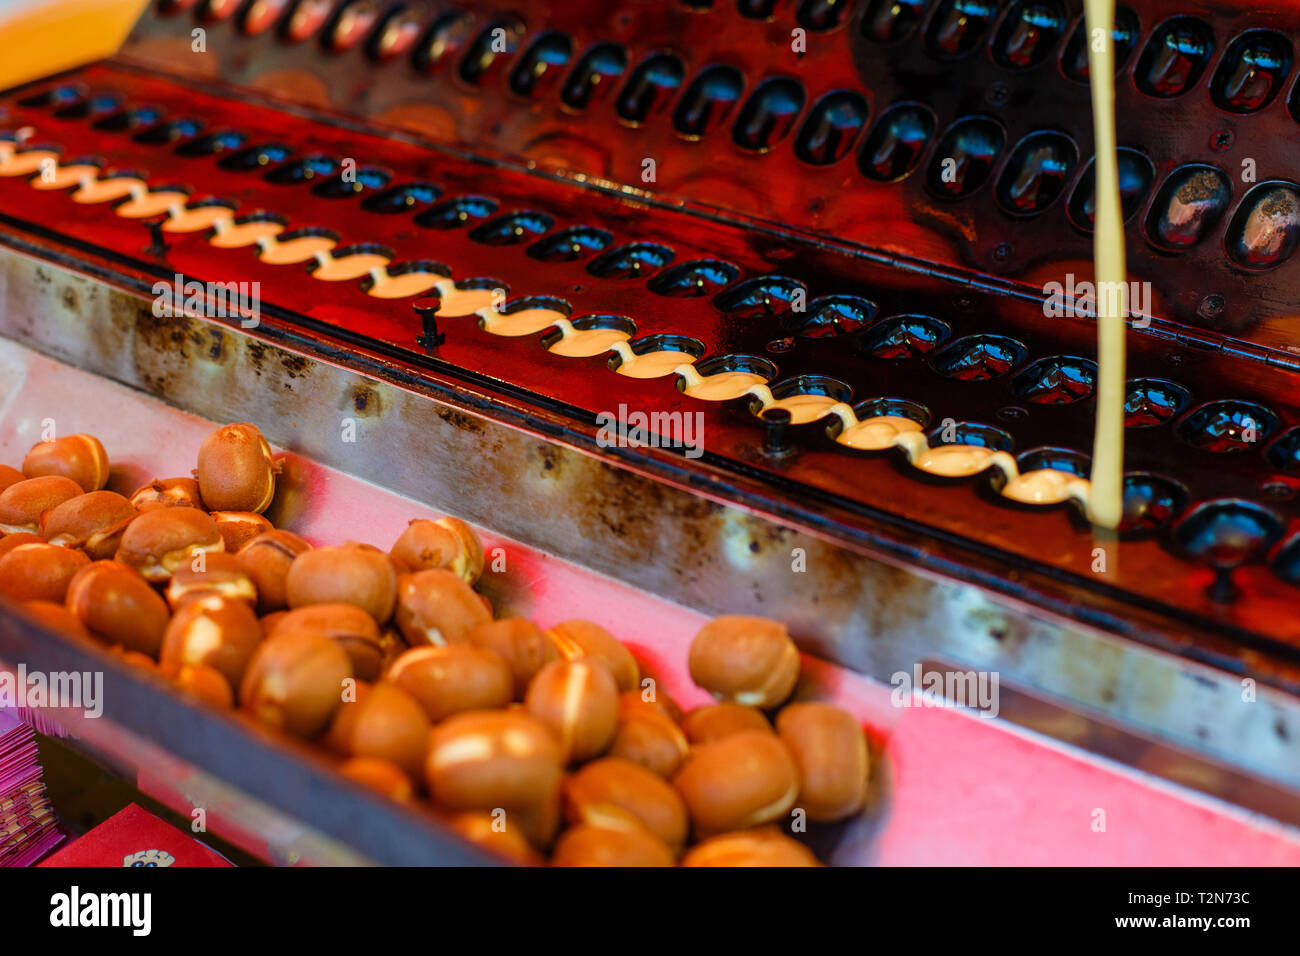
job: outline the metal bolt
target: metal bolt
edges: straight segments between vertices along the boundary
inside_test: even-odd
[[[440,297],[435,296],[422,296],[413,303],[413,309],[422,319],[422,331],[416,340],[427,352],[431,352],[445,342],[445,333],[438,329],[436,313],[441,307]]]
[[[763,451],[770,456],[781,456],[790,452],[791,447],[787,433],[787,429],[792,419],[791,413],[786,409],[773,407],[765,410],[762,414],[762,418],[766,426]]]
[[[1205,296],[1201,301],[1198,306],[1197,312],[1200,317],[1207,319],[1213,319],[1222,314],[1225,306],[1225,297],[1220,294],[1214,293]]]
[[[1000,81],[996,81],[987,88],[985,96],[987,102],[993,106],[1003,106],[1007,104],[1010,98],[1011,92],[1009,86],[1005,83]]]
[[[781,354],[789,352],[795,347],[795,340],[791,337],[783,337],[785,338],[776,339],[769,341],[765,347],[767,352],[774,354]]]
[[[1261,484],[1260,489],[1261,493],[1269,497],[1280,500],[1285,500],[1293,498],[1296,493],[1296,489],[1286,482],[1281,480],[1267,480]]]
[[[164,256],[169,247],[162,228],[163,219],[154,219],[143,222],[150,235],[150,244],[145,250],[147,254],[158,257]]]
[[[1227,128],[1216,131],[1212,136],[1210,142],[1210,148],[1215,151],[1221,152],[1227,150],[1233,146],[1235,142],[1235,132]]]

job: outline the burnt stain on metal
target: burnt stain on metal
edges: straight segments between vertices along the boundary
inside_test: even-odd
[[[556,447],[549,445],[540,445],[537,449],[541,467],[541,472],[549,477],[558,479],[564,475],[564,460],[562,455]]]
[[[70,312],[78,312],[80,305],[80,301],[76,289],[70,285],[66,285],[63,289],[61,296],[61,302],[64,309]]]
[[[265,343],[251,339],[245,339],[245,352],[249,365],[256,376],[261,377],[267,352],[270,347]]]
[[[382,402],[379,392],[375,389],[367,385],[356,385],[351,388],[344,400],[344,410],[363,418],[378,417],[382,415]]]
[[[306,357],[292,353],[277,350],[281,367],[291,379],[307,376],[310,372],[311,364]]]
[[[484,432],[482,420],[450,407],[439,407],[436,411],[438,417],[444,422],[461,431],[477,434]]]
[[[209,339],[207,357],[211,362],[219,363],[224,359],[226,354],[224,333],[221,329],[213,327],[208,329]]]
[[[176,353],[179,358],[187,360],[190,356],[186,349],[187,343],[200,343],[204,340],[200,332],[196,329],[193,320],[183,314],[176,314],[168,316],[156,316],[151,309],[140,309],[136,326],[136,342],[155,352],[164,354]]]

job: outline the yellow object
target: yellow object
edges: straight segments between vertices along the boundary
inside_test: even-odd
[[[6,89],[107,57],[116,52],[143,11],[148,0],[0,0],[0,89]]]
[[[1123,464],[1127,291],[1125,254],[1116,147],[1113,25],[1115,0],[1086,0],[1085,6],[1096,160],[1094,169],[1096,221],[1094,235],[1095,295],[1098,330],[1099,367],[1089,517],[1095,525],[1114,530],[1120,524],[1123,510]]]

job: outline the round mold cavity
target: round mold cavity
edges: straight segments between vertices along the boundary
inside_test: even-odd
[[[384,258],[383,266],[387,266],[395,257],[395,252],[390,248],[377,243],[358,243],[341,248],[336,248],[330,251],[330,259],[335,260],[345,260],[355,256],[375,256]],[[364,274],[369,272],[369,268],[365,268],[363,273],[353,272],[335,277],[331,275],[327,281],[350,281],[362,278]],[[324,266],[320,261],[313,258],[306,261],[304,265],[307,272],[317,278],[316,273]],[[337,263],[341,268],[346,263]]]
[[[425,11],[398,6],[389,10],[371,34],[366,43],[366,56],[375,62],[386,63],[411,53],[423,30]]]
[[[712,296],[739,277],[739,269],[733,264],[718,259],[700,259],[680,264],[667,269],[651,278],[647,285],[650,291],[659,295],[679,298]]]
[[[1062,472],[1081,478],[1088,478],[1091,470],[1091,461],[1088,455],[1073,449],[1046,446],[1027,450],[1016,456],[1017,467],[1022,475],[1031,472],[1046,469]],[[1066,504],[1073,500],[1040,503],[1021,501],[1007,497],[1001,493],[1007,484],[1006,476],[1000,468],[989,468],[983,473],[988,475],[988,491],[998,503],[1028,510],[1037,511]]]
[[[1176,522],[1173,528],[1174,543],[1186,554],[1217,570],[1230,570],[1252,560],[1269,548],[1283,534],[1284,522],[1275,512],[1248,500],[1227,498],[1200,503]]]
[[[930,360],[930,365],[935,372],[945,377],[959,381],[972,382],[988,381],[1005,375],[1023,362],[1029,352],[1024,344],[1010,337],[988,333],[963,337],[946,346]]]
[[[680,58],[669,53],[659,52],[650,55],[631,72],[615,102],[615,112],[625,124],[637,127],[665,112],[685,78],[685,68]]]
[[[673,124],[677,134],[689,140],[697,140],[725,124],[741,95],[744,87],[744,76],[732,66],[717,64],[704,68],[687,88],[674,110]]]
[[[1164,424],[1178,416],[1190,403],[1191,395],[1188,389],[1174,382],[1156,378],[1140,378],[1131,380],[1127,383],[1125,404],[1125,425],[1129,428],[1153,427]]]
[[[240,131],[227,129],[206,134],[180,144],[175,149],[177,155],[193,158],[228,154],[238,149],[244,144],[246,137]]]
[[[703,343],[689,336],[667,333],[659,333],[628,342],[628,346],[636,356],[658,351],[681,351],[697,359],[704,355],[705,347]],[[609,360],[608,367],[613,371],[617,371],[623,360],[616,352]]]
[[[235,172],[248,172],[275,167],[284,162],[294,153],[290,146],[279,143],[262,143],[239,149],[220,158],[216,163],[222,169]]]
[[[748,151],[760,153],[768,152],[789,134],[806,101],[806,94],[800,82],[794,78],[782,76],[766,80],[755,89],[740,111],[732,128],[732,137],[737,146]]]
[[[1188,92],[1198,83],[1212,56],[1214,48],[1213,30],[1204,21],[1189,16],[1177,16],[1164,21],[1154,30],[1138,60],[1134,73],[1134,82],[1139,90],[1149,96],[1160,98],[1173,98]]]
[[[54,109],[54,115],[62,119],[85,119],[91,117],[101,117],[116,112],[121,109],[124,101],[119,95],[111,92],[98,92],[85,98]]]
[[[411,63],[417,70],[428,73],[436,72],[462,49],[472,34],[473,18],[466,12],[455,10],[436,15],[422,38],[418,41],[411,54]]]
[[[1300,475],[1300,426],[1295,426],[1281,433],[1267,450],[1265,456],[1268,463],[1279,471],[1291,475]]]
[[[475,227],[468,233],[471,240],[482,244],[495,246],[512,245],[531,241],[550,230],[554,224],[554,219],[546,213],[529,210],[507,213]]]
[[[361,205],[368,212],[386,215],[395,215],[404,214],[431,203],[438,199],[442,191],[440,187],[428,182],[413,182],[396,185],[363,199]]]
[[[413,273],[433,275],[437,276],[441,279],[451,275],[451,269],[445,264],[431,260],[411,260],[391,265],[385,270],[390,278]],[[371,276],[366,276],[360,280],[359,288],[368,294],[375,288],[375,279]],[[282,237],[290,234],[282,234]]]
[[[87,95],[86,87],[75,84],[63,84],[54,86],[19,100],[18,105],[25,108],[63,108],[82,101]]]
[[[1154,181],[1154,165],[1146,155],[1134,149],[1118,148],[1117,159],[1123,221],[1128,222],[1140,209]],[[1067,204],[1067,213],[1072,224],[1082,232],[1091,233],[1095,230],[1095,156],[1088,163],[1073,189]]]
[[[928,443],[932,447],[947,445],[972,445],[998,451],[1011,452],[1014,446],[1014,440],[1011,435],[1003,430],[987,424],[974,422],[959,422],[946,420],[931,428],[926,435]]]
[[[926,174],[926,188],[937,198],[948,200],[964,199],[979,190],[990,177],[1005,143],[1005,132],[1000,123],[990,117],[976,115],[961,118],[952,123],[944,133],[932,155]]]
[[[508,302],[499,312],[491,313],[498,320],[530,310],[543,310],[543,315],[531,317],[529,323],[523,325],[506,323],[489,328],[489,319],[483,317],[481,308],[474,311],[477,326],[491,334],[514,338],[521,338],[539,334],[549,329],[556,321],[545,313],[557,313],[566,320],[572,313],[571,305],[563,299],[547,296],[526,296]],[[488,289],[503,287],[504,283],[489,279],[476,280],[465,280],[456,284],[458,288],[467,289],[471,288]],[[467,315],[472,313],[463,311],[459,314]]]
[[[1293,61],[1293,50],[1289,41],[1281,34],[1270,30],[1255,29],[1244,32],[1230,42],[1216,70],[1210,86],[1211,99],[1219,108],[1229,112],[1243,114],[1257,112],[1269,104],[1277,94],[1287,78]]]
[[[488,22],[467,48],[458,65],[457,74],[464,83],[472,87],[481,85],[495,68],[498,60],[507,60],[515,54],[525,33],[524,23],[508,15],[495,18]]]
[[[991,50],[994,61],[1004,68],[1014,70],[1028,70],[1040,65],[1050,58],[1066,28],[1067,19],[1065,9],[1058,0],[1016,0],[1000,23],[992,41]]]
[[[1270,566],[1274,574],[1287,584],[1300,587],[1300,533],[1296,533],[1282,543],[1277,549],[1270,562]]]
[[[705,378],[722,373],[739,372],[760,376],[765,383],[773,381],[779,373],[778,367],[771,360],[757,356],[737,353],[711,357],[696,364],[695,368],[701,377]],[[678,391],[685,391],[687,384],[685,380],[679,376],[677,380]]]
[[[1094,392],[1098,367],[1094,361],[1076,356],[1060,355],[1036,360],[1016,375],[1012,381],[1012,391],[1019,398],[1030,403],[1042,405],[1068,405],[1090,398]]]
[[[1062,51],[1060,63],[1062,73],[1073,82],[1085,84],[1089,82],[1090,68],[1088,55],[1089,39],[1085,17],[1080,17]],[[1122,4],[1116,6],[1112,35],[1114,48],[1114,65],[1116,76],[1121,72],[1135,48],[1140,35],[1139,19],[1132,9]]]
[[[333,175],[337,169],[337,164],[331,157],[321,154],[316,154],[289,161],[267,172],[263,177],[266,181],[275,185],[295,185],[310,182]]]
[[[845,295],[823,296],[810,303],[805,311],[800,313],[791,312],[782,323],[787,331],[807,338],[830,338],[843,335],[854,335],[869,326],[878,313],[878,306],[869,300],[858,296]]]
[[[835,402],[850,403],[852,398],[852,389],[847,383],[829,376],[812,374],[797,376],[785,379],[769,387],[773,398],[778,401],[795,398],[799,396],[823,396]],[[749,409],[753,415],[761,420],[765,409],[760,400],[755,396],[749,400]],[[800,424],[810,424],[825,417],[826,411],[814,418]]]
[[[623,74],[627,67],[627,51],[616,43],[603,42],[596,44],[587,51],[577,63],[561,87],[561,99],[566,107],[576,112],[587,109],[601,93],[613,87],[615,79]]]
[[[132,132],[154,126],[162,120],[164,114],[161,109],[151,106],[140,106],[126,109],[106,115],[92,123],[92,128],[106,132]]]
[[[1202,164],[1188,164],[1175,169],[1166,177],[1150,207],[1146,221],[1145,234],[1150,244],[1167,251],[1180,252],[1196,246],[1215,230],[1231,203],[1232,185],[1228,177],[1216,167]]]
[[[796,13],[796,23],[810,31],[823,32],[832,30],[839,26],[848,4],[840,0],[800,0]]]
[[[495,213],[499,207],[497,200],[483,196],[458,196],[443,201],[417,214],[414,219],[415,224],[423,228],[450,230],[483,220]]]
[[[871,0],[861,20],[860,31],[863,36],[879,43],[896,43],[910,36],[923,19],[928,0]]]
[[[203,122],[195,118],[187,117],[162,122],[134,134],[132,139],[136,142],[148,145],[168,145],[187,140],[199,134],[203,128]]]
[[[868,178],[880,182],[897,182],[903,180],[916,169],[936,130],[937,122],[933,109],[923,103],[903,102],[891,105],[875,124],[859,154],[858,165],[860,172]]]
[[[809,111],[796,137],[794,145],[795,155],[803,162],[816,166],[826,166],[837,162],[850,152],[861,130],[867,121],[869,110],[867,102],[861,94],[851,90],[839,90],[827,94],[817,101]]]
[[[1136,538],[1151,536],[1163,530],[1186,508],[1190,496],[1185,486],[1171,478],[1151,472],[1133,472],[1125,474],[1123,482],[1123,513],[1119,530],[1121,534]]]
[[[965,445],[1012,453],[1015,441],[1010,434],[996,427],[976,422],[943,419],[928,430],[925,434],[929,447],[935,449],[946,446]],[[987,464],[968,474],[946,474],[930,471],[911,463],[904,448],[899,447],[892,461],[898,471],[910,479],[937,486],[950,486],[961,483],[968,483],[977,479],[987,471]]]
[[[1231,219],[1224,237],[1225,251],[1234,264],[1244,270],[1258,272],[1276,268],[1292,256],[1300,242],[1300,186],[1287,181],[1270,181],[1256,185],[1245,195]]]
[[[654,243],[633,243],[618,247],[602,254],[588,264],[587,271],[598,278],[620,280],[640,278],[657,271],[672,261],[675,252],[666,246]]]
[[[1078,162],[1078,149],[1067,135],[1053,131],[1040,131],[1027,135],[1014,148],[1000,175],[995,194],[1000,208],[1009,215],[1017,217],[1037,216],[1052,205],[1061,195]]]
[[[751,278],[721,292],[714,299],[714,304],[723,311],[737,318],[750,319],[771,317],[789,311],[796,296],[803,295],[806,301],[807,290],[803,283],[786,276],[770,275]]]
[[[926,51],[934,58],[945,61],[958,59],[971,54],[982,45],[985,33],[998,14],[998,0],[940,0],[929,17],[924,34]]]
[[[530,258],[546,262],[571,262],[586,258],[605,249],[612,240],[612,235],[604,230],[585,226],[576,226],[567,228],[537,241],[528,247],[527,254]]]
[[[1236,399],[1224,399],[1205,403],[1192,411],[1177,426],[1177,436],[1191,446],[1206,451],[1227,454],[1239,453],[1261,447],[1278,426],[1279,420],[1275,413],[1266,407],[1253,402]]]
[[[894,417],[908,419],[915,422],[923,429],[928,427],[931,419],[930,412],[926,406],[906,398],[885,396],[865,400],[853,405],[854,416],[860,421],[881,417]],[[856,448],[850,445],[840,444],[837,440],[845,427],[838,415],[830,417],[826,432],[828,438],[835,442],[838,449],[861,455],[879,455],[893,449],[876,450]]]
[[[370,166],[358,167],[352,176],[345,178],[345,173],[341,172],[312,186],[312,194],[318,197],[329,199],[346,199],[383,189],[391,180],[392,174],[386,170]]]
[[[934,317],[918,314],[906,314],[889,317],[878,323],[858,340],[861,349],[865,354],[882,359],[896,361],[927,355],[951,337],[952,329],[948,324]]]
[[[558,81],[558,77],[573,57],[573,46],[571,38],[564,34],[554,31],[547,31],[537,38],[520,59],[511,72],[508,80],[511,91],[518,96],[528,98],[539,95],[554,81]]]
[[[571,320],[572,327],[580,331],[589,331],[603,329],[612,329],[623,333],[628,341],[636,334],[636,326],[632,319],[620,315],[600,314],[585,316]],[[541,340],[542,347],[549,351],[564,336],[559,329],[553,329],[545,334]],[[604,354],[606,350],[602,350],[599,354]]]

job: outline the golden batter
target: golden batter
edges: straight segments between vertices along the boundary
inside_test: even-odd
[[[388,256],[379,253],[359,252],[336,258],[328,250],[316,254],[318,265],[311,273],[312,277],[322,281],[345,281],[358,279],[367,274],[372,270],[386,267],[391,260]]]
[[[1001,492],[1004,496],[1023,503],[1042,505],[1053,505],[1074,498],[1087,502],[1090,482],[1076,475],[1055,469],[1045,468],[1026,472],[1007,482]]]
[[[48,150],[33,149],[25,152],[19,152],[15,150],[12,143],[6,143],[8,149],[0,153],[0,176],[7,177],[23,176],[38,173],[43,162],[47,160],[58,161],[58,153]]]
[[[99,175],[99,168],[90,164],[69,164],[71,165],[56,166],[52,175],[46,178],[44,170],[31,181],[31,185],[38,190],[58,190],[71,188],[80,185],[83,180],[93,179]]]
[[[492,334],[511,337],[517,337],[535,334],[553,326],[557,321],[567,318],[563,313],[553,309],[536,307],[523,309],[507,314],[500,313],[488,308],[483,308],[478,311],[484,329]]]
[[[185,203],[188,198],[187,194],[179,191],[164,190],[156,192],[147,192],[143,195],[134,197],[116,208],[114,212],[125,218],[148,218],[168,212],[172,207]]]
[[[684,365],[691,365],[696,361],[696,357],[684,351],[668,349],[639,354],[633,352],[627,342],[617,342],[612,349],[619,354],[622,360],[616,370],[619,374],[634,378],[647,379],[662,377],[671,374]]]
[[[691,365],[680,371],[685,383],[683,390],[684,394],[697,399],[708,401],[726,401],[741,397],[756,386],[765,385],[767,378],[756,373],[734,370],[716,372],[704,377]]]
[[[286,229],[285,225],[271,220],[255,220],[243,223],[216,219],[213,226],[215,234],[209,241],[214,247],[227,249],[240,248],[270,240],[281,233]]]
[[[852,425],[847,424],[836,437],[837,443],[860,450],[884,450],[896,445],[899,435],[906,433],[919,433],[922,429],[920,424],[912,419],[901,416],[878,416],[859,421],[855,419]]]
[[[191,233],[207,229],[220,228],[218,224],[224,222],[229,226],[234,218],[234,212],[230,208],[220,205],[207,205],[189,209],[184,207],[174,208],[163,224],[164,231],[174,233]]]
[[[490,288],[459,289],[451,279],[443,279],[433,288],[440,299],[440,307],[435,314],[442,317],[462,317],[472,315],[492,307],[497,298],[497,290]]]
[[[337,241],[327,236],[313,235],[306,235],[282,241],[276,238],[258,240],[260,250],[259,259],[267,264],[280,265],[300,263],[314,257],[319,253],[335,248]]]
[[[612,349],[616,343],[628,341],[629,333],[617,328],[599,327],[587,329],[576,329],[567,318],[558,320],[554,324],[561,332],[561,337],[549,347],[548,351],[557,356],[579,358],[600,355]]]
[[[84,180],[72,197],[75,202],[82,204],[91,204],[116,201],[135,195],[143,195],[148,191],[145,182],[135,177],[122,176],[93,180]]]
[[[367,293],[374,297],[384,299],[396,299],[424,295],[449,277],[433,272],[415,271],[405,272],[395,276],[391,275],[384,269],[376,269],[371,272],[372,284]]]

